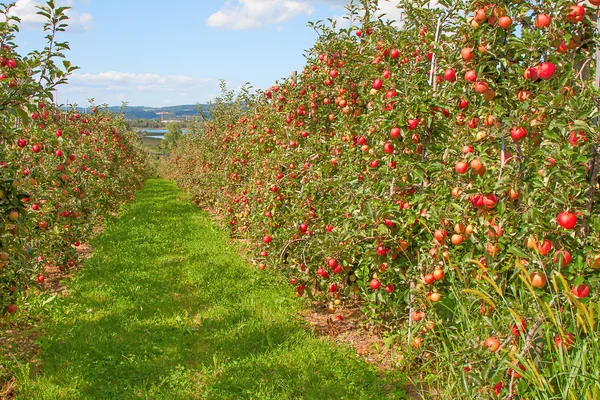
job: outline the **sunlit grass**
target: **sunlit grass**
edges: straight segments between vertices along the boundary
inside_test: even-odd
[[[242,260],[223,232],[213,226],[207,216],[183,199],[173,183],[161,180],[150,180],[138,196],[93,244],[96,250],[70,287],[71,295],[54,302],[51,316],[43,320],[42,357],[42,372],[29,374],[27,364],[22,364],[18,399],[363,399],[404,398],[401,377],[385,376],[361,360],[349,349],[315,337],[303,325],[297,316],[299,305],[289,287],[278,287],[268,275],[254,270]]]

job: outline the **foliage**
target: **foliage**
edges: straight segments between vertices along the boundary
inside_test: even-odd
[[[171,122],[167,124],[167,133],[165,133],[164,137],[161,141],[161,147],[165,149],[169,150],[173,149],[176,145],[177,141],[181,138],[182,134],[182,128],[180,122]]]
[[[402,1],[401,30],[378,16],[373,2],[364,0],[348,6],[352,28],[334,29],[322,21],[312,24],[321,37],[307,55],[307,65],[297,79],[283,79],[242,107],[224,100],[202,134],[184,138],[161,171],[188,191],[200,205],[213,209],[226,219],[232,234],[253,240],[257,267],[279,269],[295,287],[297,295],[317,296],[333,309],[348,297],[359,296],[365,301],[365,312],[391,329],[391,336],[411,349],[414,369],[424,360],[445,366],[435,373],[451,398],[476,398],[600,398],[600,384],[591,371],[597,370],[600,351],[599,316],[600,221],[597,172],[599,167],[598,92],[592,80],[596,42],[592,8],[567,1],[441,2],[435,6]]]
[[[56,7],[52,0],[39,7],[39,15],[46,19],[47,44],[43,51],[35,50],[23,57],[18,53],[14,41],[18,28],[18,18],[10,14],[11,6],[3,6],[3,18],[7,22],[0,22],[0,129],[2,133],[0,144],[0,309],[3,314],[16,312],[16,297],[32,286],[44,286],[44,270],[51,265],[66,271],[77,262],[77,247],[91,235],[94,226],[119,207],[120,202],[129,201],[148,173],[146,162],[137,145],[137,134],[127,130],[123,120],[92,106],[92,114],[82,114],[76,111],[62,111],[52,103],[55,86],[66,82],[67,76],[76,69],[63,57],[69,44],[55,40],[57,33],[64,31],[67,19],[65,7]]]

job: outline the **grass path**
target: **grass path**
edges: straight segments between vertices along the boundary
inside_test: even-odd
[[[353,399],[404,398],[400,378],[391,376],[384,377],[353,354],[351,350],[314,337],[296,316],[300,306],[289,287],[277,287],[268,275],[251,269],[238,255],[224,233],[213,226],[206,215],[186,201],[173,183],[156,179],[149,181],[133,203],[94,241],[95,253],[70,285],[70,295],[54,303],[52,314],[41,323],[44,333],[41,343],[42,370],[28,374],[25,368],[20,379],[18,399]]]

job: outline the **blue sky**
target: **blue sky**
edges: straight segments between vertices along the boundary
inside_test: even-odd
[[[70,42],[71,50],[66,57],[81,69],[70,78],[68,86],[59,87],[58,102],[85,105],[92,96],[97,104],[120,105],[124,100],[131,106],[160,106],[206,102],[219,94],[218,83],[221,78],[227,80],[229,88],[236,88],[248,81],[255,88],[265,89],[294,70],[301,70],[304,64],[303,52],[313,46],[317,34],[307,26],[307,22],[332,18],[339,18],[345,14],[346,0],[175,0],[169,2],[154,0],[58,0],[59,4],[70,5],[70,28],[58,38]],[[15,12],[23,21],[18,41],[22,53],[43,47],[41,24],[35,14],[35,6],[45,0],[18,0]],[[395,12],[394,6],[385,0],[381,0],[382,7]]]

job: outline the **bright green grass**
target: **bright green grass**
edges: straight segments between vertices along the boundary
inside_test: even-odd
[[[103,234],[94,241],[95,252],[70,286],[71,295],[54,302],[52,314],[41,323],[45,333],[42,339],[42,369],[28,377],[27,368],[23,366],[18,399],[360,399],[405,398],[401,377],[390,375],[384,378],[375,369],[356,357],[350,349],[314,337],[296,316],[300,306],[289,287],[276,285],[268,275],[254,270],[239,257],[224,233],[213,226],[206,215],[186,201],[173,183],[162,180],[150,180],[132,205],[127,206],[119,218],[111,222]]]

